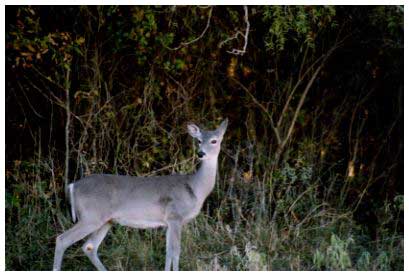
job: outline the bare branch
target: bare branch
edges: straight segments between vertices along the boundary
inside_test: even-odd
[[[239,36],[242,36],[244,39],[244,44],[242,48],[243,49],[238,49],[234,48],[233,50],[229,51],[227,51],[228,53],[236,55],[243,55],[246,51],[248,42],[248,38],[250,27],[250,23],[248,19],[248,8],[247,6],[243,6],[245,14],[244,17],[246,25],[246,30],[244,35],[241,31],[237,31],[233,36],[229,37],[223,41],[219,43],[219,48],[220,48],[225,44],[230,41],[236,39],[238,39]]]

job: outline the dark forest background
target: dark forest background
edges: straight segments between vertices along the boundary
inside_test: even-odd
[[[90,173],[105,173],[139,175],[163,175],[177,172],[190,173],[196,168],[195,145],[186,132],[186,123],[192,121],[206,128],[214,128],[227,116],[230,122],[220,154],[217,184],[198,218],[184,229],[180,269],[187,270],[403,270],[403,6],[124,6],[6,6],[6,269],[11,270],[51,270],[56,236],[72,225],[63,189],[66,184]],[[100,250],[101,259],[110,270],[161,270],[164,264],[165,236],[163,230],[134,230],[118,226],[111,231]],[[66,270],[93,270],[92,265],[77,245],[68,249],[62,266]]]

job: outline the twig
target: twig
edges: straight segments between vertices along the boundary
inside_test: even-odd
[[[24,90],[24,87],[19,83],[21,82],[17,82],[18,85],[25,98],[26,99],[29,106],[34,113],[34,114],[40,118],[45,119],[45,117],[38,113],[32,105],[26,94]]]
[[[294,94],[299,86],[302,82],[307,74],[315,67],[315,65],[325,57],[325,55],[323,55],[315,61],[304,73],[298,80],[297,82],[291,91],[284,106],[279,118],[277,125],[277,127],[280,127],[281,124],[285,114],[286,114],[287,110],[292,99]]]
[[[240,145],[238,145],[238,147],[234,156],[234,166],[232,170],[231,175],[228,181],[229,185],[228,190],[229,199],[233,197],[233,189],[236,178],[238,165],[239,156],[241,149]]]
[[[39,95],[41,95],[52,104],[55,104],[65,110],[66,110],[66,106],[62,100],[56,96],[54,94],[51,89],[52,88],[48,88],[49,95],[52,97],[48,97],[44,91],[43,93],[43,89],[40,88],[31,81],[27,76],[24,76],[25,80],[30,83],[31,86],[41,94]],[[71,116],[72,116],[76,119],[82,124],[80,125],[84,125],[84,123],[81,118],[72,112],[71,111]]]
[[[255,104],[260,107],[260,108],[267,116],[270,121],[270,123],[276,137],[278,145],[279,143],[280,145],[282,141],[279,131],[278,133],[278,129],[275,124],[271,114],[270,113],[266,107],[258,101],[252,93],[240,82],[234,78],[231,79],[236,82],[252,99]]]
[[[284,147],[288,141],[293,131],[294,126],[299,113],[307,95],[311,87],[319,73],[323,67],[324,65],[324,61],[316,70],[311,78],[303,92],[299,101],[295,112],[290,126],[288,130],[287,134],[280,147]]]
[[[207,23],[204,29],[201,34],[197,37],[187,42],[181,42],[178,47],[173,48],[165,47],[171,50],[177,50],[181,48],[182,47],[184,47],[196,42],[202,38],[204,36],[208,29],[210,25],[210,21],[212,16],[213,7],[212,6],[208,6],[210,7],[208,15]]]
[[[59,88],[64,91],[66,90],[65,87],[62,86],[58,83],[52,80],[51,77],[47,76],[44,74],[34,66],[32,66],[32,70],[33,68],[36,73],[37,73],[43,78]]]
[[[172,169],[178,165],[181,165],[189,162],[193,160],[194,158],[195,157],[191,157],[178,163],[173,164],[166,166],[163,167],[157,170],[150,172],[146,174],[141,175],[141,176],[146,177],[153,176],[157,174],[158,172],[172,168]]]
[[[183,85],[169,74],[166,71],[165,74],[174,82],[175,82],[183,92],[183,98],[185,101],[188,100],[187,96],[185,96],[189,94]]]
[[[70,127],[71,120],[70,101],[70,68],[68,68],[66,72],[65,82],[66,100],[66,115],[65,138],[65,176],[64,174],[65,191],[67,190],[69,182],[68,176],[69,170],[69,157],[70,149],[69,145]]]

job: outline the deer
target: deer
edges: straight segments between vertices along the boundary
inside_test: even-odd
[[[228,125],[227,117],[216,130],[204,130],[192,123],[187,124],[187,132],[198,141],[198,150],[197,155],[201,165],[198,170],[191,174],[176,174],[161,176],[138,176],[103,174],[95,174],[87,176],[66,186],[71,208],[71,214],[74,226],[57,237],[56,241],[53,270],[61,270],[62,261],[65,250],[75,243],[87,237],[82,249],[93,265],[99,270],[107,270],[99,259],[97,251],[101,243],[113,225],[118,224],[139,229],[156,228],[161,227],[166,228],[166,247],[165,270],[179,270],[179,261],[181,250],[181,241],[182,227],[198,216],[206,199],[215,187],[219,155],[222,141]]]

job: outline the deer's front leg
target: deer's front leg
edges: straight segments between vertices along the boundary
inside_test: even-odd
[[[171,264],[173,264],[173,270],[175,271],[179,270],[179,259],[181,248],[180,248],[182,224],[180,220],[170,220],[169,222],[168,220],[168,225],[166,237],[166,257],[165,270],[169,271],[171,268]]]

